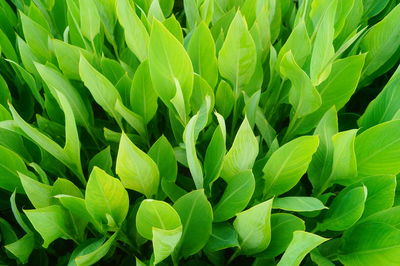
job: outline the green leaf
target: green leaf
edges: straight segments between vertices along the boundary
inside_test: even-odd
[[[283,76],[291,81],[292,85],[289,94],[289,101],[294,108],[296,117],[302,117],[315,111],[320,107],[322,103],[321,96],[312,83],[310,78],[308,76],[300,67],[296,62],[291,50],[283,56],[280,66],[280,70]]]
[[[391,62],[392,57],[398,58],[398,48],[400,44],[400,40],[398,37],[400,30],[398,17],[400,16],[400,4],[397,4],[397,6],[391,10],[392,11],[379,22],[373,26],[363,38],[360,43],[360,48],[362,52],[367,52],[367,56],[363,73],[363,78],[374,78],[382,72],[386,72],[388,70],[395,64],[395,61]]]
[[[175,202],[173,207],[178,213],[181,219],[183,228],[182,237],[176,252],[179,256],[187,257],[200,251],[206,244],[211,234],[213,217],[212,208],[205,195],[203,190],[195,190],[184,195]]]
[[[124,106],[122,102],[118,99],[114,107],[115,111],[124,118],[129,125],[138,132],[140,136],[146,139],[147,137],[147,130],[144,122],[142,118],[142,117],[131,111],[125,106]]]
[[[87,61],[82,54],[79,61],[79,73],[81,78],[85,85],[89,90],[96,102],[108,113],[113,117],[120,123],[121,116],[115,111],[114,106],[118,100],[122,102],[121,96],[119,95],[118,90],[114,87],[112,83],[99,72]]]
[[[175,182],[177,175],[177,162],[173,148],[165,136],[161,136],[153,145],[149,150],[148,154],[153,160],[157,164],[160,174],[161,179],[168,181]]]
[[[204,170],[205,174],[204,181],[204,187],[207,189],[211,188],[212,184],[220,175],[223,165],[224,158],[226,151],[226,145],[225,134],[226,136],[225,121],[221,118],[220,124],[215,130],[206,151],[204,162]]]
[[[221,115],[226,119],[228,118],[233,108],[235,101],[235,96],[230,85],[225,81],[221,80],[217,88],[215,98],[216,104],[216,108]]]
[[[116,240],[118,233],[119,232],[115,232],[109,239],[100,246],[93,251],[89,253],[85,254],[80,254],[76,257],[74,261],[77,266],[82,266],[95,264],[97,262],[106,255]]]
[[[235,96],[238,97],[243,86],[247,84],[255,71],[256,61],[256,49],[255,44],[247,27],[246,20],[238,10],[230,25],[224,42],[219,52],[218,59],[218,64],[219,70],[222,76],[231,82],[235,92]]]
[[[274,152],[263,168],[265,183],[264,194],[264,198],[268,198],[275,195],[276,196],[285,193],[297,184],[306,171],[314,153],[316,152],[319,144],[319,140],[318,136],[304,136],[295,139],[279,148],[278,150]]]
[[[32,50],[33,53],[38,57],[41,62],[45,62],[46,60],[50,58],[50,52],[48,48],[48,42],[49,34],[46,29],[39,24],[23,13],[19,12],[21,19],[22,27],[24,35],[26,42]],[[16,58],[12,60],[17,62]]]
[[[18,258],[18,259],[22,264],[26,264],[34,248],[35,243],[35,239],[33,234],[27,234],[15,242],[4,246],[4,248]]]
[[[57,95],[57,90],[63,93],[63,94],[67,99],[70,104],[77,122],[79,125],[84,126],[91,133],[91,126],[93,119],[91,116],[91,110],[84,101],[79,93],[63,75],[57,71],[50,67],[38,63],[34,63],[40,75],[47,85],[55,99],[60,103],[60,101]]]
[[[237,234],[234,228],[228,223],[217,223],[213,224],[212,232],[210,237],[205,248],[206,251],[213,252],[229,248],[235,247],[239,247],[238,235]]]
[[[253,194],[255,187],[255,180],[253,174],[251,170],[247,170],[232,177],[229,181],[224,193],[218,203],[214,207],[214,221],[217,222],[225,221],[235,216],[239,212],[245,208],[249,202]]]
[[[335,31],[334,25],[335,21],[335,15],[338,3],[337,0],[327,1],[328,5],[324,7],[323,15],[320,20],[316,30],[316,34],[311,58],[310,69],[310,76],[312,81],[314,85],[317,85],[324,81],[329,75],[331,71],[332,64],[331,59],[334,55],[335,51],[333,44],[334,35]]]
[[[199,118],[199,114],[197,114],[191,118],[185,129],[184,134],[184,140],[186,151],[187,160],[190,172],[193,178],[195,185],[197,189],[203,188],[204,179],[203,174],[202,166],[197,156],[196,147],[195,145],[197,140],[196,128],[196,124],[198,123]]]
[[[346,187],[345,191],[352,189],[361,185],[363,185],[367,188],[368,192],[367,198],[365,202],[365,206],[363,214],[363,218],[368,217],[372,214],[389,208],[393,206],[394,201],[396,192],[396,177],[392,175],[382,175],[378,176],[372,176],[364,178],[358,182]]]
[[[268,247],[265,251],[261,253],[261,256],[267,258],[272,258],[277,256],[284,252],[287,248],[291,241],[293,237],[293,232],[300,230],[305,230],[305,224],[303,220],[291,214],[283,213],[276,213],[271,215],[271,241]],[[273,204],[275,206],[275,199]]]
[[[329,239],[324,238],[314,234],[303,231],[295,231],[293,234],[293,238],[281,259],[277,265],[279,266],[290,265],[299,265],[306,255],[316,247]]]
[[[294,197],[290,196],[292,197],[275,198],[273,204],[273,209],[280,209],[288,211],[303,212],[307,212],[325,209],[328,209],[324,205],[319,199],[312,197]]]
[[[153,231],[154,228],[165,230],[173,230],[179,228],[181,225],[181,220],[177,212],[167,202],[155,200],[147,199],[142,201],[139,207],[136,217],[136,227],[139,234],[145,238],[150,240],[154,238]],[[158,231],[157,233],[163,234]]]
[[[271,238],[271,223],[270,225],[272,204],[273,199],[260,203],[240,213],[238,213],[233,225],[239,236],[240,247],[241,253],[248,255],[259,253],[267,248],[270,242]]]
[[[189,104],[193,86],[193,68],[189,57],[181,43],[159,22],[155,20],[153,24],[150,37],[149,58],[149,65],[151,77],[155,90],[162,100],[168,107],[172,108],[170,101],[177,95],[176,79],[182,90],[182,93],[185,105],[184,106],[187,114],[190,108]]]
[[[100,17],[96,6],[94,0],[79,0],[80,20],[81,23],[80,28],[82,33],[86,38],[92,42],[93,42],[97,34],[99,34],[100,30]]]
[[[295,63],[296,61],[300,68],[303,66],[311,52],[311,41],[308,35],[307,29],[303,17],[297,24],[289,36],[287,40],[280,50],[278,56],[276,67],[280,67],[283,59],[287,52],[291,51],[293,55]]]
[[[0,183],[0,187],[11,192],[15,190],[19,193],[24,192],[22,187],[21,182],[18,176],[18,172],[27,175],[31,175],[22,159],[18,154],[11,150],[1,145],[0,146],[0,157],[2,158],[0,161],[0,176],[1,174]]]
[[[95,166],[90,175],[85,194],[85,203],[88,213],[98,222],[103,225],[107,225],[110,227],[117,226],[121,226],[128,212],[129,204],[128,192],[126,191],[119,180],[109,175],[103,170]],[[111,216],[112,221],[109,220]]]
[[[88,172],[91,172],[95,166],[96,166],[102,169],[108,173],[108,174],[112,174],[112,170],[111,170],[113,162],[111,155],[110,146],[107,146],[106,148],[99,152],[89,161],[88,166]]]
[[[124,132],[121,136],[118,153],[116,164],[116,173],[121,179],[122,183],[126,188],[134,190],[143,194],[148,198],[157,193],[159,182],[159,171],[157,165],[151,158],[132,143],[126,134]]]
[[[373,221],[366,223],[362,223],[356,226],[349,232],[348,232],[344,238],[343,244],[339,258],[342,263],[346,265],[398,265],[400,262],[400,230],[388,224]]]
[[[323,192],[319,192],[321,188],[323,183],[328,179],[330,174],[332,170],[333,154],[333,145],[332,138],[338,131],[338,120],[335,106],[333,107],[326,112],[318,124],[314,132],[314,135],[319,135],[320,143],[317,150],[313,156],[310,164],[308,169],[307,176],[313,186],[313,192],[317,194]]]
[[[145,27],[139,18],[128,0],[116,0],[116,9],[118,20],[124,29],[125,35],[125,40],[130,50],[138,57],[141,62],[147,58],[148,54],[149,39],[149,35]]]
[[[48,247],[50,243],[59,238],[68,239],[74,239],[71,233],[71,222],[67,213],[62,207],[56,205],[52,205],[47,207],[30,210],[24,210],[24,214],[25,213],[35,229],[40,234],[44,241],[43,245],[44,249]]]
[[[158,264],[170,255],[175,249],[181,237],[182,233],[182,225],[172,230],[167,230],[154,227],[152,229],[153,238],[152,238],[154,253],[154,264]]]
[[[347,191],[343,190],[333,201],[324,219],[319,223],[317,227],[319,231],[331,230],[334,231],[343,231],[349,228],[357,222],[361,217],[363,213],[366,200],[368,194],[366,186],[360,186],[353,189]]]
[[[53,204],[52,193],[52,187],[48,185],[42,183],[32,178],[21,173],[18,173],[19,178],[24,189],[24,190],[32,204],[35,208],[40,208],[49,206]]]
[[[373,175],[390,174],[397,175],[400,171],[400,140],[398,137],[397,133],[400,129],[400,121],[396,120],[383,123],[370,128],[356,137],[355,144],[355,150],[357,161],[358,175],[361,177]]]
[[[218,80],[218,64],[216,56],[216,52],[214,40],[212,36],[210,31],[205,23],[201,22],[194,30],[189,42],[187,50],[191,60],[193,64],[194,71],[204,78],[213,89],[216,85]]]
[[[64,75],[68,78],[76,80],[80,80],[79,69],[79,63],[81,53],[86,58],[88,58],[90,62],[93,56],[90,52],[77,46],[72,45],[57,39],[52,39],[51,45],[54,50],[55,55],[57,59],[59,67],[62,71]]]
[[[364,113],[359,120],[358,123],[361,128],[366,129],[378,124],[392,120],[393,120],[400,107],[400,65],[380,93],[374,100],[370,102],[367,108]]]
[[[226,155],[225,155],[223,168],[222,169],[221,176],[228,182],[235,175],[241,172],[252,168],[259,151],[259,145],[257,139],[254,134],[246,117],[245,117],[236,135],[232,145],[230,149]]]
[[[140,115],[144,120],[146,124],[153,118],[157,110],[158,105],[157,102],[158,97],[153,87],[149,70],[149,65],[148,61],[144,61],[144,62],[140,64],[135,73],[132,83],[130,99],[130,104],[132,111]]]

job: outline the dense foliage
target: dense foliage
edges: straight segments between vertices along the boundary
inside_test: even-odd
[[[91,265],[96,263],[111,265],[226,265],[400,265],[400,190],[396,182],[400,167],[400,0],[392,0],[106,0],[0,0],[0,230],[1,240],[0,263],[7,265],[26,263],[33,265]]]

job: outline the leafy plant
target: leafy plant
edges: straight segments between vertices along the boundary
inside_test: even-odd
[[[400,190],[397,182],[400,169],[400,0],[176,0],[2,0],[0,4],[0,195],[1,204],[0,233],[1,238],[0,263],[7,265],[91,265],[95,264],[134,265],[301,265],[400,265]]]

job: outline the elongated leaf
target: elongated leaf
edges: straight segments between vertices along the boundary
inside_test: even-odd
[[[94,264],[107,254],[111,247],[114,243],[119,232],[115,232],[109,239],[100,246],[94,250],[89,253],[85,254],[81,254],[75,258],[74,262],[79,266],[90,265]]]
[[[206,246],[205,245],[205,250],[210,251],[217,251],[233,247],[239,247],[239,244],[237,232],[235,230],[230,224],[226,223],[215,223],[213,226],[212,233],[208,242]]]
[[[100,30],[100,17],[96,6],[94,0],[80,0],[79,2],[80,16],[81,27],[80,28],[83,35],[88,39],[93,42],[93,41],[97,34],[99,34]]]
[[[171,105],[170,101],[175,97],[177,89],[175,80],[177,80],[181,88],[184,101],[184,109],[188,114],[190,97],[192,93],[193,83],[193,68],[189,57],[182,45],[160,22],[154,21],[152,28],[150,37],[149,58],[149,62],[150,72],[155,90],[166,105],[170,107]]]
[[[180,226],[175,229],[171,230],[167,230],[161,229],[154,227],[152,228],[153,240],[152,238],[154,253],[154,263],[156,264],[162,261],[170,255],[171,255],[178,243],[181,237],[182,233],[182,226]]]
[[[211,234],[213,217],[211,205],[206,198],[203,190],[196,190],[186,194],[177,200],[173,206],[181,218],[183,229],[182,237],[176,252],[181,256],[187,257],[196,253],[202,249],[206,244]]]
[[[31,254],[34,248],[35,243],[35,239],[33,234],[27,234],[15,242],[4,246],[6,250],[13,254],[16,258],[17,257],[20,262],[24,264],[28,262],[29,257]]]
[[[148,123],[152,119],[156,112],[158,107],[157,102],[158,97],[153,87],[150,75],[148,61],[144,61],[137,69],[132,83],[130,100],[130,104],[133,111],[138,114],[144,119],[145,123]]]
[[[153,160],[157,164],[160,174],[161,179],[164,180],[174,182],[177,176],[177,162],[175,154],[173,148],[165,136],[161,136],[153,145],[149,150],[148,154]]]
[[[273,200],[272,199],[256,205],[249,209],[237,214],[237,216],[233,224],[235,229],[239,236],[241,252],[248,255],[257,253],[262,251],[267,248],[270,242],[271,238],[271,212]]]
[[[235,175],[241,172],[252,168],[256,158],[258,154],[258,142],[254,134],[246,117],[245,117],[236,135],[233,143],[230,149],[226,155],[225,155],[223,168],[222,169],[221,175],[227,182]]]
[[[274,152],[266,164],[263,169],[265,182],[264,195],[266,198],[286,192],[296,185],[297,183],[307,170],[309,164],[313,155],[317,150],[319,143],[318,136],[303,136],[292,141],[284,145]]]
[[[285,197],[281,198],[278,198],[274,199],[273,208],[276,209],[280,209],[289,211],[304,212],[320,210],[328,208],[324,206],[324,205],[319,199],[311,197]]]
[[[12,192],[15,190],[19,193],[24,192],[22,187],[21,182],[18,176],[18,172],[19,172],[25,175],[30,175],[30,174],[24,162],[20,156],[16,153],[9,149],[1,145],[0,146],[0,157],[2,158],[0,161],[0,172],[2,177],[0,180],[0,187],[9,191]]]
[[[63,94],[67,99],[70,104],[73,111],[78,124],[85,127],[89,131],[93,119],[90,115],[90,110],[84,102],[78,91],[72,86],[70,82],[57,71],[50,67],[40,64],[36,63],[35,65],[39,73],[48,86],[56,100],[60,102],[57,96],[57,90],[63,93]]]
[[[300,67],[303,66],[307,58],[311,52],[311,42],[307,32],[307,28],[303,19],[298,22],[296,26],[291,33],[286,42],[282,47],[279,52],[276,66],[280,67],[283,58],[287,53],[287,52],[291,51],[295,60]]]
[[[55,240],[59,238],[69,239],[73,239],[73,236],[71,234],[71,222],[66,211],[62,207],[55,205],[46,207],[32,210],[23,210],[34,227],[39,233],[44,240],[43,247],[46,248]]]
[[[256,47],[249,31],[248,30],[246,21],[239,10],[230,24],[224,43],[219,51],[218,60],[218,64],[219,70],[222,76],[230,81],[234,89],[235,95],[238,98],[240,91],[245,84],[249,82],[254,72],[256,64]]]
[[[398,17],[400,16],[400,3],[382,20],[373,26],[370,30],[363,38],[360,44],[361,51],[368,52],[366,59],[365,67],[363,71],[364,77],[375,77],[382,69],[387,70],[391,68],[396,61],[391,62],[389,61],[393,56],[398,59],[397,51],[400,44],[400,40],[396,37],[399,35],[400,30]]]
[[[296,62],[291,50],[284,55],[280,66],[280,70],[283,75],[291,81],[292,85],[289,94],[289,102],[293,105],[296,117],[301,117],[311,113],[318,109],[322,103],[321,97],[319,93],[314,86],[311,81],[307,74],[302,70]]]
[[[324,238],[314,234],[302,231],[295,231],[293,234],[293,238],[281,259],[277,265],[279,266],[288,265],[300,265],[301,262],[308,253],[316,247],[329,239]]]
[[[332,170],[333,154],[333,145],[332,138],[338,131],[338,120],[336,111],[335,107],[333,107],[327,111],[322,118],[314,131],[314,135],[319,135],[320,139],[320,143],[316,152],[313,157],[308,169],[308,178],[311,182],[313,186],[313,191],[319,193],[322,188],[322,184],[328,179],[330,175]]]
[[[218,65],[216,55],[215,44],[212,36],[210,31],[205,23],[201,22],[196,28],[193,33],[190,39],[188,46],[188,53],[190,57],[193,64],[194,71],[204,78],[213,89],[216,86],[218,78]]]
[[[181,225],[181,220],[177,212],[167,203],[162,201],[152,200],[148,199],[143,201],[140,205],[136,217],[136,227],[139,234],[145,238],[150,240],[154,237],[153,232],[153,228],[165,230],[173,230],[179,228]]]
[[[400,151],[400,139],[397,133],[400,129],[400,121],[389,121],[370,128],[359,135],[355,141],[355,150],[357,161],[358,177],[382,174],[398,174],[400,171],[400,157],[399,159]]]
[[[262,257],[271,258],[279,255],[284,252],[290,243],[293,237],[293,232],[300,230],[305,230],[305,225],[304,221],[297,217],[291,214],[283,213],[276,213],[271,215],[271,240],[270,244],[267,249],[263,252],[261,254]]]
[[[148,57],[149,35],[143,23],[140,20],[135,11],[128,0],[117,0],[116,10],[118,19],[120,23],[123,27],[125,32],[125,36],[127,45],[132,52],[138,57],[140,61],[144,61]]]
[[[124,188],[119,180],[109,175],[100,168],[94,167],[94,168],[90,175],[85,194],[85,201],[86,209],[93,218],[101,224],[111,227],[116,226],[121,226],[127,214],[129,205],[129,200],[127,191]]]
[[[334,30],[335,15],[338,2],[337,0],[327,1],[325,2],[329,3],[325,8],[322,18],[320,20],[317,30],[312,52],[310,68],[311,79],[312,79],[314,85],[318,85],[328,77],[330,73],[332,65],[330,61],[333,56],[335,51],[334,48],[333,43],[335,28]]]
[[[95,100],[102,108],[119,122],[120,120],[120,115],[115,111],[114,107],[118,99],[121,103],[122,101],[121,97],[117,90],[111,83],[108,79],[107,79],[100,73],[81,55],[79,62],[79,74],[85,85],[89,90]]]
[[[335,198],[330,207],[328,211],[324,220],[317,226],[320,231],[328,230],[337,231],[341,231],[345,230],[349,228],[357,222],[361,217],[364,210],[366,200],[368,193],[366,186],[360,186],[348,191],[343,191]]]
[[[254,177],[251,171],[249,170],[234,176],[231,178],[226,189],[225,190],[223,195],[219,202],[214,206],[214,221],[219,222],[227,220],[235,216],[239,212],[245,208],[249,202],[253,194],[255,187],[255,182]]]
[[[345,236],[344,241],[339,258],[342,263],[349,265],[371,265],[375,264],[388,265],[397,265],[400,261],[400,231],[396,228],[388,224],[373,221],[366,223],[362,223],[354,228]]]
[[[124,133],[121,136],[119,148],[116,165],[116,172],[121,179],[122,183],[125,187],[139,192],[145,195],[149,198],[157,192],[159,181],[159,173],[158,168],[154,161],[146,154],[133,144]]]
[[[53,204],[52,194],[52,187],[48,185],[42,183],[36,180],[32,179],[32,178],[21,173],[18,174],[25,192],[34,207],[37,208],[47,207]]]
[[[362,128],[366,129],[375,125],[388,121],[392,120],[400,108],[400,96],[399,92],[400,76],[400,65],[396,71],[391,78],[382,91],[368,106],[364,113],[359,120],[358,123]]]

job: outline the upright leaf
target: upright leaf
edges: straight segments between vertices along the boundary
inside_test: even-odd
[[[119,180],[109,175],[100,168],[94,167],[94,168],[90,175],[85,194],[85,202],[86,208],[90,215],[98,222],[103,225],[106,225],[112,228],[121,226],[127,214],[129,205],[129,200],[127,191],[124,188]]]
[[[271,238],[271,213],[272,205],[273,199],[266,201],[258,204],[249,209],[237,214],[237,216],[233,223],[234,227],[237,232],[239,236],[241,252],[247,255],[255,254],[262,251],[267,248],[270,242]]]
[[[295,231],[293,234],[293,238],[281,259],[277,265],[279,266],[290,265],[299,265],[307,254],[316,247],[329,239],[324,238],[314,234],[303,231]]]
[[[325,217],[322,222],[318,224],[317,228],[321,231],[329,230],[336,231],[343,231],[349,228],[357,222],[361,217],[363,213],[366,199],[368,194],[367,188],[364,186],[360,186],[353,189],[347,191],[343,191],[335,198],[330,207]]]
[[[263,169],[265,182],[264,195],[265,198],[282,194],[294,187],[304,174],[306,172],[312,157],[318,148],[319,142],[318,136],[304,136],[295,139],[279,148],[278,150],[274,152],[265,165]]]
[[[235,175],[241,172],[252,168],[256,158],[258,154],[258,147],[259,145],[257,139],[254,134],[246,117],[245,117],[236,135],[233,143],[230,149],[226,155],[225,155],[223,168],[222,169],[221,175],[227,182]]]
[[[206,244],[211,234],[213,217],[211,204],[208,201],[203,190],[196,190],[186,194],[177,200],[173,206],[178,213],[182,221],[183,231],[180,243],[178,245],[178,249],[177,251],[178,255],[185,257],[195,254],[201,250]]]
[[[227,220],[235,216],[239,212],[245,208],[249,202],[253,194],[255,187],[255,182],[254,177],[251,171],[248,170],[234,176],[230,179],[222,197],[219,201],[214,207],[214,221],[219,222]]]
[[[153,84],[156,91],[160,97],[167,106],[172,107],[170,101],[177,95],[176,80],[180,86],[183,99],[185,104],[183,108],[188,114],[190,97],[192,93],[193,83],[193,68],[189,57],[181,43],[159,22],[155,20],[153,24],[150,37],[149,56],[149,62],[150,72]]]
[[[359,177],[384,174],[392,174],[397,175],[400,171],[400,140],[397,133],[400,131],[400,120],[395,120],[376,125],[368,129],[356,137],[355,144],[355,151],[357,162],[358,173]]]
[[[116,164],[116,173],[121,179],[122,184],[127,188],[137,191],[143,194],[148,198],[157,193],[159,182],[159,171],[157,166],[151,158],[132,143],[128,137],[124,132],[121,136],[118,153]]]
[[[190,57],[193,64],[194,71],[204,78],[213,89],[218,81],[218,65],[216,55],[215,43],[210,31],[205,23],[201,22],[195,29],[190,39],[188,46],[188,53]]]
[[[32,210],[24,210],[24,214],[25,213],[35,229],[36,229],[44,240],[43,247],[46,248],[55,240],[59,238],[70,239],[74,239],[71,232],[72,228],[72,224],[66,211],[61,207],[57,205],[54,205],[46,207]]]
[[[257,59],[256,54],[256,47],[249,31],[248,30],[246,20],[238,10],[230,25],[224,42],[219,52],[218,59],[218,64],[219,70],[222,76],[231,82],[235,92],[235,96],[238,97],[243,86],[247,84],[254,73]]]
[[[280,66],[280,70],[284,77],[288,78],[291,82],[292,86],[289,93],[289,101],[294,108],[296,117],[301,117],[311,113],[315,111],[320,107],[322,102],[321,97],[319,93],[314,86],[311,81],[307,74],[302,70],[296,62],[291,50],[285,54],[283,58]]]
[[[144,61],[148,57],[149,35],[145,27],[137,15],[135,11],[128,0],[117,0],[116,9],[118,20],[124,29],[125,35],[125,40],[130,50],[138,57],[140,61]]]
[[[153,232],[154,228],[165,230],[173,230],[179,228],[181,225],[181,220],[178,214],[173,207],[166,202],[148,199],[143,201],[142,201],[137,212],[136,217],[136,227],[139,234],[145,238],[150,240],[154,237]]]
[[[95,3],[94,0],[80,0],[79,2],[80,16],[80,21],[81,23],[80,28],[82,33],[86,38],[92,42],[93,42],[97,34],[99,34],[100,30],[100,17]]]

